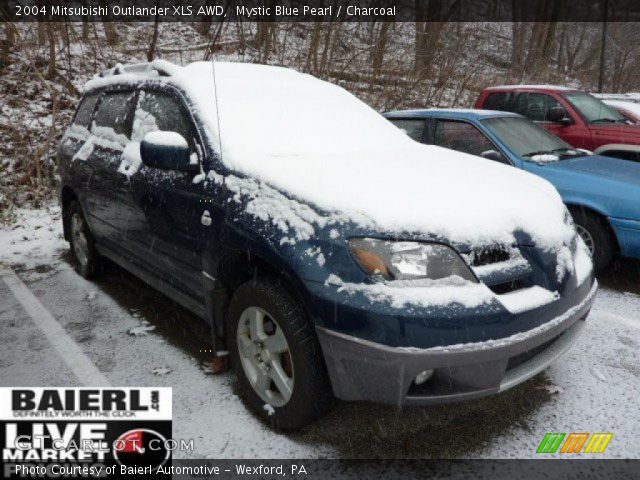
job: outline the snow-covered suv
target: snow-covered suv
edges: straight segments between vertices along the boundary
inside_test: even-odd
[[[211,326],[214,349],[220,356],[229,352],[242,392],[254,410],[281,429],[297,429],[320,415],[334,398],[401,404],[426,404],[467,399],[502,391],[536,374],[567,349],[585,322],[596,291],[590,259],[556,190],[548,182],[524,172],[446,149],[416,143],[373,110],[341,88],[291,70],[261,65],[201,62],[182,67],[161,61],[148,64],[115,68],[90,81],[59,150],[64,230],[83,276],[97,274],[101,257],[109,257],[206,320]]]

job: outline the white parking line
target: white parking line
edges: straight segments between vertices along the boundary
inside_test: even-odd
[[[0,276],[18,301],[40,329],[53,347],[83,385],[109,387],[110,383],[104,375],[81,349],[75,341],[71,338],[60,324],[47,310],[37,298],[10,268],[0,265]]]

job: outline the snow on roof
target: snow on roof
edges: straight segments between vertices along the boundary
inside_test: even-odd
[[[574,236],[573,230],[564,223],[565,208],[556,190],[545,180],[520,170],[444,148],[419,144],[412,140],[378,113],[344,89],[306,74],[279,67],[243,63],[197,62],[181,68],[163,61],[157,64],[169,75],[153,81],[172,83],[183,90],[202,121],[214,147],[221,150],[223,163],[233,171],[224,181],[236,194],[238,200],[244,195],[248,211],[259,218],[272,221],[296,241],[313,235],[315,225],[324,222],[303,203],[295,203],[281,192],[369,228],[395,234],[410,232],[444,237],[452,242],[478,245],[515,243],[514,231],[527,232],[540,247],[555,251]],[[132,80],[129,73],[89,81],[87,88]],[[206,178],[212,181],[222,181],[213,169]]]
[[[475,115],[480,117],[503,116],[519,116],[518,114],[510,112],[500,111],[495,110],[475,109],[449,108],[432,108],[427,111],[447,113],[455,113]]]
[[[636,102],[640,102],[640,93],[634,92],[627,93],[593,93],[592,96],[602,99],[627,101]]]
[[[607,98],[601,100],[606,104],[615,108],[618,108],[626,110],[640,117],[640,103],[635,102],[631,101],[615,100],[605,99]]]
[[[518,84],[516,85],[503,85],[488,87],[487,90],[498,89],[504,90],[513,89],[537,89],[556,90],[571,91],[580,89],[575,87],[571,87],[555,85],[541,84]]]

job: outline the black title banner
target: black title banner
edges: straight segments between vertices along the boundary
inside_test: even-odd
[[[376,21],[475,22],[484,21],[507,22],[619,22],[640,21],[640,3],[636,0],[404,0],[153,0],[123,0],[119,1],[99,0],[0,0],[0,15],[4,21],[19,22],[47,21],[56,22],[93,20],[122,22],[133,21],[179,21],[202,22],[247,21],[270,22],[313,21],[369,22]]]

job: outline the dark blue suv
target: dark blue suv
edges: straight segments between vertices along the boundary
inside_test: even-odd
[[[210,326],[216,355],[229,355],[247,404],[278,428],[297,429],[318,417],[336,397],[345,400],[367,400],[397,405],[438,403],[468,399],[503,391],[539,373],[569,347],[584,323],[597,290],[589,255],[554,187],[535,176],[438,147],[419,145],[343,89],[291,70],[257,65],[202,62],[182,67],[160,62],[113,68],[90,81],[59,149],[64,232],[77,261],[77,272],[88,278],[100,273],[103,258],[114,261],[204,319]]]

